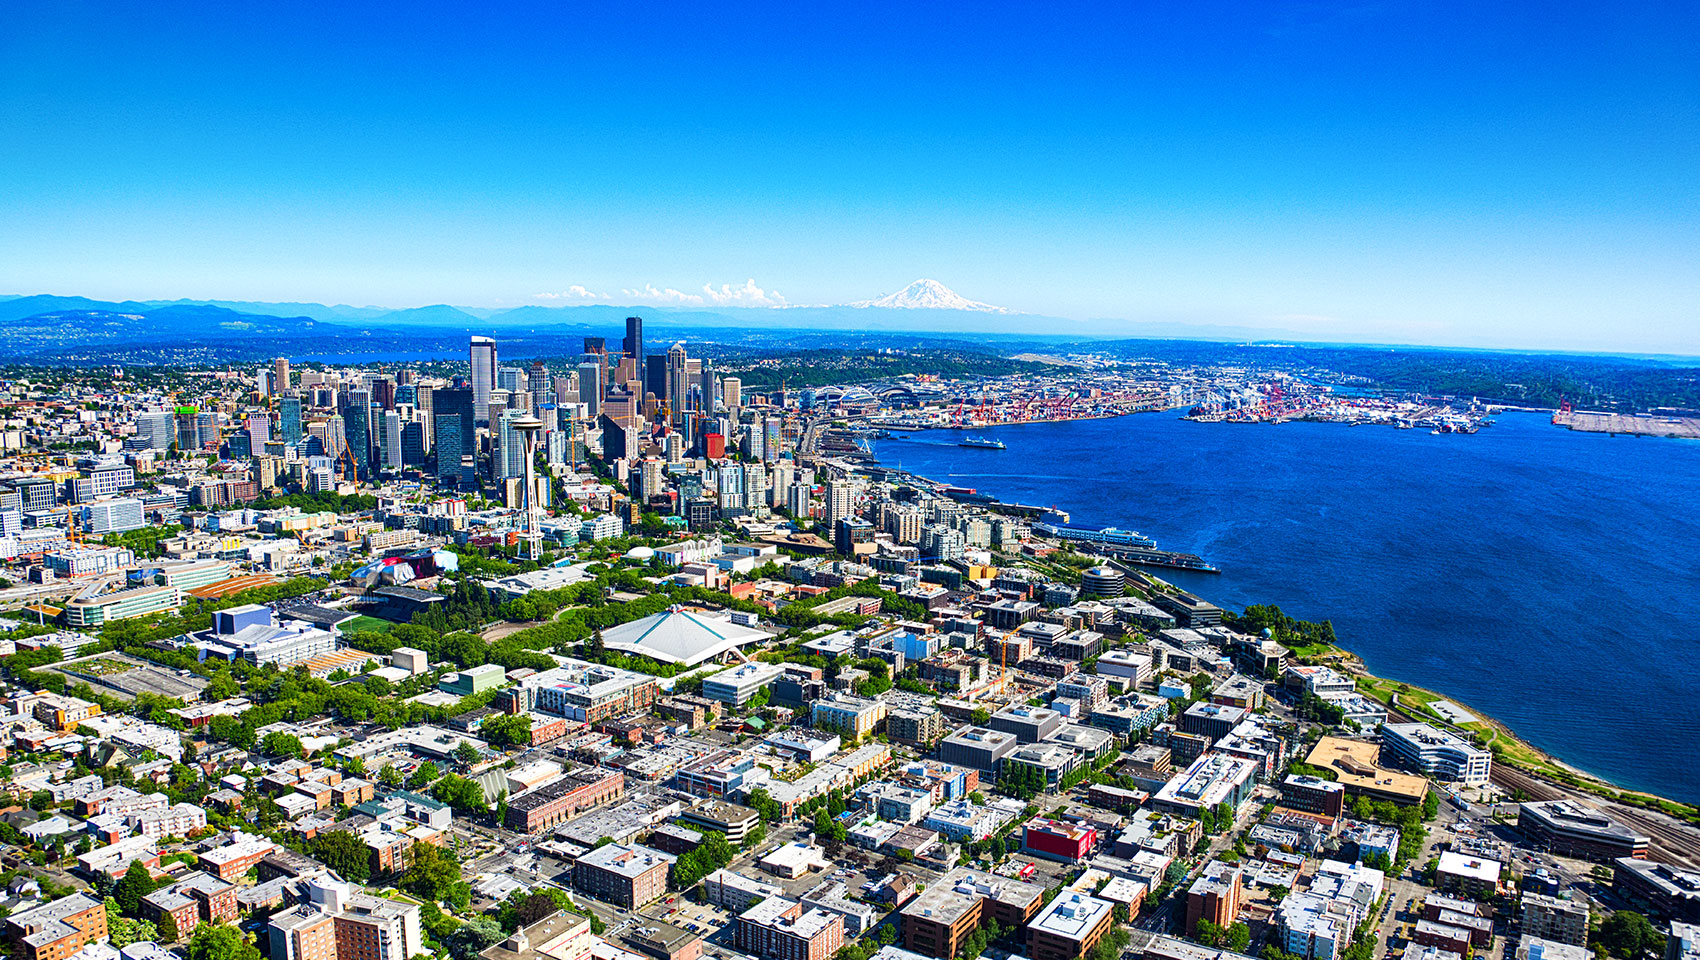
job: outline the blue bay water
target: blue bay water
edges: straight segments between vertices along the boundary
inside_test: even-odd
[[[1700,802],[1700,768],[1694,754],[1700,719],[1700,442],[1571,433],[1538,414],[1509,414],[1474,436],[1312,423],[1269,425],[1199,424],[1163,412],[1103,420],[1013,426],[974,431],[1006,442],[1003,452],[957,447],[953,430],[875,442],[880,461],[939,481],[974,488],[1004,500],[1064,508],[1078,525],[1130,527],[1155,538],[1161,548],[1198,553],[1221,569],[1221,576],[1158,570],[1157,574],[1232,610],[1269,602],[1304,620],[1332,619],[1343,644],[1363,657],[1373,672],[1438,690],[1509,724],[1519,735],[1568,763],[1631,787]]]

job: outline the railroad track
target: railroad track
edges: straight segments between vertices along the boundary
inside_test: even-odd
[[[1649,836],[1649,856],[1656,861],[1681,863],[1691,867],[1700,867],[1700,831],[1667,817],[1624,804],[1609,801],[1552,782],[1505,764],[1494,762],[1491,767],[1491,781],[1509,790],[1521,790],[1536,801],[1572,799],[1607,808],[1613,817]],[[1389,708],[1390,718],[1397,716],[1409,722],[1431,722],[1428,718],[1416,717],[1395,708]]]
[[[1513,767],[1497,763],[1492,766],[1491,779],[1497,784],[1508,789],[1521,790],[1535,800],[1573,799],[1608,808],[1611,816],[1649,836],[1649,856],[1656,861],[1672,861],[1700,867],[1700,832],[1657,814],[1653,814],[1627,805],[1608,801],[1560,786]]]

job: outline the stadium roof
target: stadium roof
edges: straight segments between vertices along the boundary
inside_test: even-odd
[[[610,650],[650,657],[658,662],[695,665],[741,646],[770,639],[771,634],[724,620],[672,607],[665,611],[603,631],[604,646]]]

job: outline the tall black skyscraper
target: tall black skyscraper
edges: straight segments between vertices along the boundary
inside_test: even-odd
[[[459,434],[454,440],[454,457],[456,464],[460,455],[475,449],[476,430],[475,409],[472,390],[467,386],[434,390],[433,395],[434,413],[438,417],[437,430],[441,429],[441,418],[445,416],[456,416],[461,426]],[[446,439],[439,435],[434,438],[437,445],[442,445]]]
[[[667,356],[663,355],[649,355],[641,372],[646,393],[652,394],[660,400],[665,401],[667,397]]]
[[[623,346],[624,353],[635,360],[635,368],[641,377],[645,368],[645,357],[643,341],[643,322],[641,317],[631,316],[625,320],[626,330]]]

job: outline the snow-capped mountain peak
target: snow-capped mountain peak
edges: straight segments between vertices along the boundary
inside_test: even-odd
[[[951,310],[1006,314],[1011,312],[1006,308],[964,298],[934,279],[918,279],[898,292],[870,300],[855,302],[848,305],[860,308],[877,308]]]

